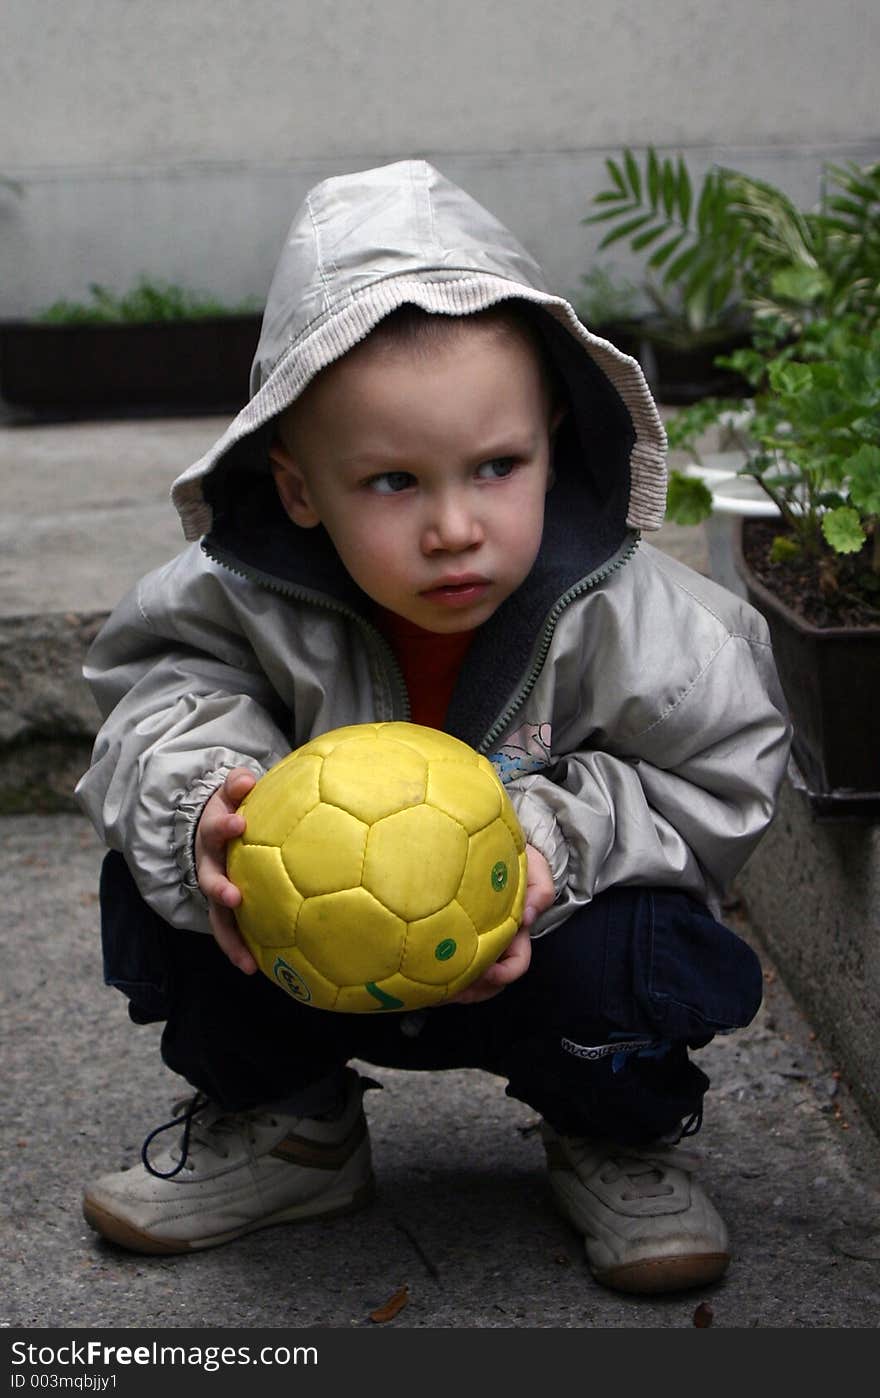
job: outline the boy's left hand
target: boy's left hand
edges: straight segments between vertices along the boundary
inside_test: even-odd
[[[555,889],[551,872],[545,857],[531,845],[527,845],[527,884],[525,902],[520,927],[503,953],[479,978],[443,1004],[472,1004],[494,997],[508,985],[520,978],[527,970],[531,959],[531,942],[530,929],[538,916],[552,904],[555,898]]]

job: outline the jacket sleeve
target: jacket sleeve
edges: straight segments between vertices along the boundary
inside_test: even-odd
[[[549,931],[600,891],[614,885],[667,886],[693,894],[718,914],[722,895],[771,821],[789,750],[790,727],[763,622],[754,614],[749,634],[726,634],[694,676],[682,680],[681,692],[633,728],[624,699],[607,701],[601,728],[587,731],[544,771],[516,778],[507,788],[526,838],[548,858],[557,892],[556,903],[537,921],[536,935]]]
[[[291,749],[284,731],[285,709],[258,664],[246,638],[230,619],[217,621],[218,608],[198,606],[205,599],[179,597],[176,606],[167,604],[175,585],[176,562],[143,580],[112,614],[87,654],[84,673],[104,718],[94,746],[91,765],[78,784],[75,795],[108,846],[122,852],[145,900],[172,925],[208,932],[207,904],[197,885],[193,855],[195,829],[205,802],[234,766],[246,766],[260,776]]]

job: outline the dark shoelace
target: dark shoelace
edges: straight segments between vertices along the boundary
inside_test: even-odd
[[[193,1119],[208,1103],[209,1098],[198,1091],[188,1102],[184,1111],[151,1131],[145,1139],[141,1149],[141,1160],[148,1173],[159,1179],[172,1179],[185,1167],[188,1156]],[[162,1133],[179,1125],[184,1125],[180,1143],[180,1157],[177,1164],[172,1170],[165,1172],[156,1169],[149,1161],[149,1148],[154,1139]]]
[[[701,1128],[703,1117],[703,1108],[701,1104],[687,1120],[682,1125],[680,1138],[684,1138],[698,1133]]]

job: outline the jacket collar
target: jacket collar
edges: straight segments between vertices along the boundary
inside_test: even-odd
[[[584,470],[577,424],[573,419],[560,429],[555,451],[555,481],[547,496],[544,530],[539,554],[526,580],[479,630],[465,660],[447,715],[446,730],[477,747],[513,694],[521,690],[534,663],[536,650],[555,610],[570,592],[610,564],[633,535],[625,522],[626,475],[611,475],[601,488]],[[239,479],[229,479],[224,506],[215,509],[215,527],[203,541],[204,551],[223,565],[307,604],[336,606],[366,624],[374,606],[346,571],[323,528],[301,529],[292,523],[282,508],[270,473],[241,471]]]

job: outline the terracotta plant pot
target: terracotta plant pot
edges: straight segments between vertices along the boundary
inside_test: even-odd
[[[743,531],[749,528],[749,520],[740,520],[733,536],[734,561],[749,600],[767,619],[779,674],[794,726],[793,756],[817,814],[880,818],[880,741],[878,737],[877,711],[880,692],[880,627],[819,628],[803,620],[767,588],[750,570],[742,551]]]
[[[204,412],[236,411],[247,400],[249,372],[260,330],[261,316],[249,315],[145,323],[57,324],[23,321],[0,322],[0,398],[13,416],[63,419],[151,413],[177,415]]]

